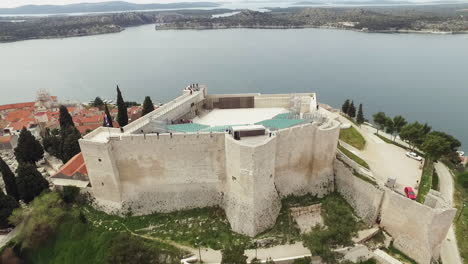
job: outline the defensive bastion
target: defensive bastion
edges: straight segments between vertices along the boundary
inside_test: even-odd
[[[280,211],[282,197],[292,194],[298,195],[309,193],[322,197],[333,190],[334,163],[339,134],[340,124],[321,115],[318,110],[316,94],[310,93],[274,94],[270,95],[254,94],[208,95],[206,86],[192,85],[183,90],[183,94],[141,118],[120,129],[103,127],[95,130],[79,141],[96,202],[108,212],[123,213],[130,211],[136,215],[173,211],[200,207],[219,206],[224,209],[233,230],[246,235],[253,236],[273,226]]]

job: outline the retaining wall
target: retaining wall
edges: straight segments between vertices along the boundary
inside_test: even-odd
[[[335,160],[334,164],[335,176],[335,185],[337,190],[355,210],[356,215],[360,217],[367,225],[374,225],[379,214],[380,208],[384,193],[384,190],[377,187],[353,175],[353,168],[339,160]]]

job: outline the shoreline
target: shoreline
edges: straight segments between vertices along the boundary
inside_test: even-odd
[[[154,25],[155,31],[163,31],[172,30],[177,31],[200,30],[215,30],[238,29],[267,29],[276,30],[315,29],[326,29],[350,31],[365,33],[397,34],[417,34],[440,35],[463,35],[468,34],[468,31],[440,31],[418,30],[363,30],[351,28],[327,26],[313,26],[309,25],[301,26],[222,26],[210,27],[206,26],[196,27],[161,27]],[[81,34],[61,36],[56,36],[34,37],[8,41],[0,41],[0,44],[5,44],[18,42],[32,40],[41,40],[62,39],[71,38],[92,36],[121,33],[122,32],[129,28],[133,28],[145,26],[149,26],[152,24],[144,24],[140,25],[125,27],[121,27],[119,30],[111,32],[94,33],[88,34]]]

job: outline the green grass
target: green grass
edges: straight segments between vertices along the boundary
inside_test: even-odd
[[[220,249],[232,243],[243,244],[248,246],[252,243],[249,237],[235,233],[231,229],[228,221],[222,209],[216,207],[208,208],[200,208],[169,213],[156,213],[144,216],[133,216],[121,217],[107,214],[96,210],[91,207],[87,207],[87,217],[98,223],[101,222],[101,226],[115,230],[124,231],[125,227],[136,233],[174,242],[188,246],[195,247],[199,246]]]
[[[399,250],[394,247],[392,241],[392,243],[388,249],[385,249],[386,252],[393,257],[402,262],[406,264],[418,264],[416,261],[409,257],[405,254]]]
[[[340,134],[339,139],[352,146],[356,148],[356,149],[363,150],[365,146],[366,142],[364,138],[357,129],[352,126],[349,128],[340,130]]]
[[[371,169],[370,168],[366,161],[365,161],[353,153],[342,146],[340,145],[338,145],[338,149],[342,152],[348,157],[357,163],[361,166],[367,169]]]
[[[428,159],[426,159],[424,165],[421,179],[419,185],[418,192],[416,200],[417,201],[421,203],[424,203],[425,199],[426,196],[431,189],[432,185],[432,181],[434,169],[434,165],[432,160]]]
[[[436,170],[433,171],[432,182],[431,189],[438,191],[439,191],[439,177],[436,171]]]
[[[457,213],[454,220],[455,226],[455,230],[458,246],[461,256],[465,261],[466,264],[468,261],[468,241],[467,236],[468,238],[468,189],[463,187],[457,179],[455,182],[454,197],[455,206],[457,209]],[[463,203],[467,204],[466,205],[462,213],[461,211],[463,207]],[[456,174],[458,179],[459,174]]]
[[[33,250],[25,250],[21,257],[25,258],[26,263],[44,264],[79,263],[104,263],[107,256],[107,252],[111,247],[111,240],[124,231],[114,230],[109,230],[105,224],[94,226],[91,222],[83,223],[78,219],[78,213],[79,209],[75,209],[68,214],[60,225],[54,237],[48,240],[47,244],[41,246],[37,249]],[[155,249],[162,250],[167,253],[179,258],[183,255],[181,251],[169,245],[153,241],[145,240],[146,243]]]

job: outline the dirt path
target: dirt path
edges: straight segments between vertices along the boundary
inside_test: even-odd
[[[441,258],[443,263],[458,264],[462,264],[461,258],[459,253],[456,239],[453,227],[453,224],[448,233],[446,239],[442,242],[441,251]],[[435,168],[439,177],[440,192],[447,201],[451,204],[453,204],[453,200],[454,186],[453,179],[452,175],[447,167],[441,162],[435,163]]]

